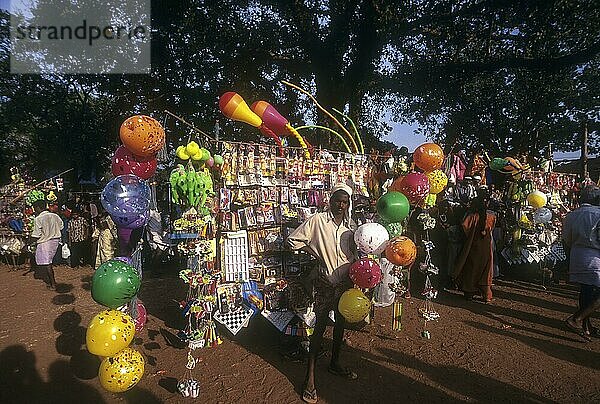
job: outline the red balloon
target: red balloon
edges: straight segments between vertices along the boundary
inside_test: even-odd
[[[153,176],[157,167],[157,160],[153,157],[144,159],[131,153],[126,147],[122,145],[115,152],[112,159],[112,165],[111,167],[113,175],[118,176],[128,174],[132,174],[144,180],[146,180]]]
[[[405,176],[399,186],[398,191],[404,194],[412,205],[417,205],[421,201],[428,195],[430,190],[430,186],[428,178],[425,174],[421,173],[417,173],[413,172]]]
[[[352,264],[349,270],[349,276],[353,283],[361,288],[372,288],[381,282],[382,276],[380,266],[374,260],[367,258],[362,258]]]
[[[134,319],[135,329],[138,332],[142,331],[146,322],[147,322],[147,312],[145,307],[143,303],[139,300],[136,300],[136,305],[137,317]]]

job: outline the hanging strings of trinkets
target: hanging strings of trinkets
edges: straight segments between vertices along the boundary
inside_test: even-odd
[[[214,250],[205,248],[196,248],[188,251],[187,269],[180,271],[179,277],[189,285],[186,299],[180,303],[182,314],[186,319],[186,327],[178,333],[178,337],[188,345],[186,370],[183,376],[179,381],[177,387],[182,396],[195,398],[200,394],[199,381],[194,377],[192,372],[197,362],[193,355],[193,351],[207,347],[215,347],[223,342],[217,334],[216,327],[213,316],[216,300],[216,292],[217,286],[220,282],[220,275],[212,272],[214,260]]]
[[[435,248],[434,243],[429,240],[429,235],[428,230],[435,226],[435,219],[432,223],[428,214],[424,214],[425,216],[418,218],[423,225],[425,232],[425,239],[423,240],[423,244],[425,252],[425,260],[420,264],[419,269],[425,276],[424,288],[422,294],[425,299],[419,310],[420,315],[423,317],[424,321],[421,335],[423,338],[430,339],[431,335],[427,327],[428,321],[437,321],[440,317],[439,313],[435,310],[432,300],[437,297],[438,291],[434,288],[430,276],[438,275],[439,269],[431,262],[431,251]]]

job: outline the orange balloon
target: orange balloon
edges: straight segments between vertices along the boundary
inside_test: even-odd
[[[227,117],[234,120],[246,123],[257,128],[259,128],[263,123],[260,117],[252,111],[244,100],[240,95],[234,92],[227,92],[222,95],[219,100],[219,107],[222,113]]]
[[[385,253],[387,260],[396,265],[407,266],[411,265],[415,261],[417,253],[416,246],[412,240],[404,236],[398,236],[389,241],[388,245],[386,248]]]
[[[133,154],[140,157],[152,157],[165,145],[165,133],[161,124],[155,119],[151,117],[143,115],[135,115],[125,120],[122,124],[119,131],[120,138],[124,146]]]
[[[421,145],[414,151],[413,156],[413,160],[415,165],[426,172],[429,172],[441,168],[444,158],[444,154],[442,148],[438,145],[434,143],[426,143]]]

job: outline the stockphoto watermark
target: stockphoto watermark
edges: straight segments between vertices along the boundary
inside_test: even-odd
[[[10,11],[11,21],[10,40],[11,38],[10,65],[11,73],[25,73],[94,74],[127,73],[140,74],[149,73],[151,65],[150,58],[150,1],[130,0],[126,1],[102,0],[53,1],[39,0],[12,1]]]

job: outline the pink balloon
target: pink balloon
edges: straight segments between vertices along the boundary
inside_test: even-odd
[[[265,101],[255,101],[251,106],[252,111],[260,117],[265,125],[269,128],[279,136],[286,136],[290,133],[286,127],[289,121],[278,112],[272,105]]]
[[[213,157],[211,157],[206,161],[206,165],[210,167],[213,167],[214,163],[214,161]]]
[[[352,264],[349,270],[349,276],[353,283],[361,288],[372,288],[381,282],[382,276],[380,266],[374,260],[367,258],[362,258]]]
[[[430,186],[428,178],[425,174],[413,172],[405,176],[400,183],[398,191],[404,194],[408,199],[411,204],[415,205],[422,201],[425,197],[429,194]]]
[[[125,146],[121,145],[115,152],[112,159],[111,172],[116,176],[128,174],[133,174],[144,180],[146,180],[155,174],[157,166],[157,160],[153,157],[147,159],[133,155]]]
[[[137,316],[134,320],[134,321],[136,332],[141,332],[144,327],[144,326],[147,321],[147,312],[145,307],[143,303],[138,299],[136,303],[136,306]]]

